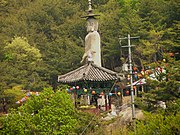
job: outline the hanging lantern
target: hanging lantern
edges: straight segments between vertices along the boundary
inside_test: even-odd
[[[170,57],[173,57],[174,55],[174,53],[168,53]]]
[[[129,74],[127,79],[130,80],[130,76],[131,77]]]
[[[71,86],[70,90],[72,91],[73,89]]]
[[[74,86],[71,88],[76,89],[76,87]]]
[[[116,91],[119,89],[116,87],[113,89]]]
[[[136,90],[136,86],[133,86],[133,89]]]
[[[38,96],[39,96],[39,92],[36,92],[35,95]]]
[[[71,90],[67,88],[66,90],[67,92],[71,92]]]
[[[114,94],[110,93],[109,92],[109,96],[112,96]]]
[[[20,104],[20,101],[17,101],[16,104]]]
[[[103,91],[102,93],[101,91],[100,95],[104,95]]]
[[[122,94],[119,92],[116,94],[119,96]]]
[[[21,101],[23,102],[27,99],[24,98],[22,98]]]
[[[26,95],[26,96],[31,97],[29,96],[31,95],[29,91]]]
[[[76,85],[76,89],[79,89],[81,87],[77,86]]]
[[[92,91],[92,95],[93,95],[97,92],[94,91]]]
[[[136,71],[137,69],[137,67],[134,67],[133,70]]]
[[[87,91],[87,89],[85,87],[84,90],[85,94]]]
[[[135,80],[138,80],[138,75],[135,74],[134,76]]]
[[[163,62],[166,62],[166,59],[164,57]]]
[[[126,91],[126,94],[129,95],[129,91]]]

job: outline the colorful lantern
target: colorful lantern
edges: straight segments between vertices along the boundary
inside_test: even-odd
[[[73,89],[71,86],[70,90],[72,91]]]
[[[88,89],[84,88],[84,92],[87,92],[87,90]]]
[[[36,92],[35,95],[38,96],[39,96],[39,92]]]
[[[101,91],[100,95],[104,95],[103,91],[102,93]]]
[[[138,75],[134,75],[135,80],[138,80]]]
[[[70,94],[71,90],[67,88],[67,90],[66,88],[67,92],[69,92]]]
[[[166,59],[163,59],[163,62],[166,62]]]
[[[25,101],[32,95],[34,95],[39,96],[39,92],[28,92],[25,97],[24,97],[20,100],[15,103],[18,104],[19,104]]]
[[[126,94],[129,95],[129,91],[126,91]]]
[[[116,87],[113,89],[116,91],[119,89]]]
[[[16,104],[20,104],[20,101],[17,101]]]
[[[29,91],[26,95],[27,96],[29,97],[31,95]]]
[[[24,98],[22,98],[21,101],[23,102],[27,99]]]
[[[134,67],[133,70],[136,71],[137,69],[137,67]]]
[[[74,86],[71,88],[76,89],[76,87]]]
[[[130,80],[130,76],[131,77],[129,74],[127,79]]]
[[[76,89],[79,89],[81,87],[77,86],[76,85]]]
[[[93,96],[96,92],[94,91],[92,91]]]
[[[114,94],[110,93],[109,92],[109,96],[112,96]]]
[[[119,96],[122,94],[119,92],[116,94]]]
[[[169,53],[169,56],[172,57],[174,56],[174,53]]]

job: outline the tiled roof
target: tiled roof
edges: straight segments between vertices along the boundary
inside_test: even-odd
[[[100,67],[92,63],[91,63],[84,65],[80,67],[79,68],[72,71],[63,75],[58,76],[58,82],[67,83],[71,83],[80,81],[84,80],[95,81],[102,81],[117,80],[118,78],[118,76],[116,72],[110,70],[103,67]]]

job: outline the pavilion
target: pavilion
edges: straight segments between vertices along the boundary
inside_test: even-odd
[[[84,104],[87,105],[95,104],[96,107],[101,106],[106,106],[106,111],[108,105],[110,110],[111,108],[111,97],[114,96],[118,97],[118,96],[122,98],[120,93],[121,89],[117,84],[117,82],[121,82],[123,78],[116,72],[113,71],[108,69],[101,66],[101,51],[100,36],[98,32],[98,23],[95,17],[95,16],[99,16],[97,15],[92,13],[92,7],[91,0],[88,0],[89,4],[88,15],[87,15],[82,18],[86,18],[87,22],[87,31],[88,33],[85,38],[85,52],[82,58],[82,62],[86,63],[82,66],[70,72],[63,75],[59,75],[58,77],[58,81],[59,83],[68,84],[69,88],[67,89],[69,93],[73,93],[75,101],[75,106],[77,106],[77,99],[82,98],[84,99]]]

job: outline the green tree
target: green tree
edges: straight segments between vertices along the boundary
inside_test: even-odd
[[[180,85],[179,83],[180,79],[180,67],[179,60],[174,59],[169,57],[168,55],[163,55],[167,62],[151,63],[151,68],[154,68],[156,73],[158,72],[157,76],[156,77],[157,80],[153,80],[147,79],[147,84],[148,91],[147,93],[143,93],[143,98],[137,98],[136,101],[136,106],[142,109],[146,112],[148,112],[148,115],[146,115],[144,120],[137,122],[137,129],[136,133],[139,134],[169,134],[179,134],[179,130],[180,104],[180,89],[179,91]],[[156,71],[155,67],[163,67],[167,71],[165,72],[160,72]],[[157,102],[162,101],[166,104],[166,108],[162,109],[161,106]]]
[[[4,52],[5,56],[3,62],[7,67],[4,70],[6,71],[2,71],[7,74],[4,74],[4,75],[6,79],[7,80],[3,80],[6,81],[7,85],[11,86],[17,84],[24,84],[25,86],[29,85],[30,81],[33,82],[40,81],[35,79],[40,79],[38,73],[38,68],[40,65],[42,60],[41,57],[42,57],[40,52],[37,48],[30,45],[29,44],[26,38],[22,37],[16,37],[11,41],[13,42],[6,44],[8,45],[4,47]],[[6,76],[10,75],[12,77],[6,77]],[[8,73],[6,70],[9,70]]]
[[[64,89],[57,89],[55,93],[52,89],[53,88],[46,88],[41,92],[40,92],[39,96],[32,96],[21,106],[19,108],[15,110],[16,109],[11,110],[7,117],[5,116],[1,118],[2,126],[3,127],[1,131],[0,132],[2,134],[17,134],[21,135],[38,134],[57,134],[61,135],[68,134],[78,134],[82,133],[86,129],[85,134],[87,131],[91,131],[95,130],[95,125],[99,124],[98,119],[94,116],[90,114],[75,110],[74,105],[70,96]],[[90,126],[89,124],[90,120],[91,122]],[[88,124],[87,129],[85,127],[87,126]]]
[[[3,125],[3,129],[4,130],[0,131],[3,134],[20,134],[18,135],[29,134],[68,134],[73,133],[76,126],[77,122],[75,115],[75,111],[69,95],[65,92],[64,91],[60,91],[54,92],[52,89],[48,88],[41,92],[39,96],[34,96],[29,99],[24,105],[18,108],[18,110],[13,110],[9,113],[8,117],[4,117]]]
[[[180,118],[180,114],[178,111],[177,115],[173,116],[175,115],[165,116],[161,114],[154,114],[146,113],[145,118],[143,121],[138,121],[136,125],[136,131],[134,132],[129,132],[130,135],[145,135],[143,134],[150,135],[154,134],[165,135],[176,135],[180,133]]]

